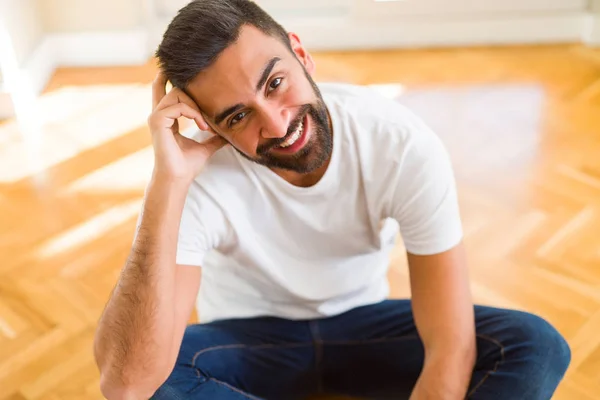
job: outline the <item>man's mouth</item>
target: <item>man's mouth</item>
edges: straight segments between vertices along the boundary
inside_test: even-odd
[[[300,124],[294,133],[285,141],[281,144],[280,143],[279,147],[284,148],[288,147],[292,145],[299,139],[302,134],[304,126],[302,122]]]
[[[279,145],[274,147],[277,152],[290,154],[294,153],[302,148],[307,141],[308,123],[308,113],[307,113],[296,129],[284,142]]]

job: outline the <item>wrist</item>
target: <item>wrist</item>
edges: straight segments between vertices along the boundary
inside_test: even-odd
[[[165,189],[169,190],[169,192],[173,191],[186,193],[194,178],[185,176],[177,176],[159,171],[154,169],[151,176],[149,183],[149,188]]]
[[[411,394],[410,400],[457,400],[465,398],[468,386],[468,383],[461,383],[454,380],[447,374],[441,373],[440,371],[428,370],[424,369],[421,374]]]
[[[168,217],[168,219],[175,218],[179,218],[184,206],[188,191],[191,181],[184,179],[174,178],[170,176],[157,174],[153,174],[146,189],[144,201],[144,212],[147,216],[151,216],[151,220],[161,220]]]
[[[431,359],[425,361],[425,363],[411,397],[411,400],[435,400],[446,399],[450,400],[461,399],[465,397],[472,373],[472,367],[465,361],[454,360],[450,358],[443,359],[439,358],[435,360]]]
[[[424,370],[441,371],[452,371],[451,375],[458,376],[462,374],[470,376],[475,365],[477,351],[475,343],[470,341],[463,344],[456,343],[451,346],[437,346],[426,351]]]

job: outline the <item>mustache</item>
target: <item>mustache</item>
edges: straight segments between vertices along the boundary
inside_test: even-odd
[[[257,154],[261,155],[267,153],[267,152],[285,142],[298,128],[306,116],[310,111],[312,107],[309,103],[300,108],[297,115],[291,122],[289,126],[288,130],[286,134],[283,138],[274,139],[262,145],[257,148]]]

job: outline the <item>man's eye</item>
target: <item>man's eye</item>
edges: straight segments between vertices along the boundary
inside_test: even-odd
[[[232,126],[238,123],[245,117],[246,113],[247,112],[242,112],[237,114],[230,120],[230,124],[228,125]]]
[[[269,91],[275,90],[276,88],[280,86],[283,79],[284,78],[276,78],[270,83],[269,87]]]

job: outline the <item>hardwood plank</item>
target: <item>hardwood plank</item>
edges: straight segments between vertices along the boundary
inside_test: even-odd
[[[596,399],[600,390],[600,344],[597,333],[600,328],[600,136],[600,51],[577,45],[538,46],[316,53],[317,81],[343,81],[361,84],[382,84],[435,129],[446,144],[455,165],[475,299],[478,303],[529,310],[547,318],[565,335],[573,350],[573,362],[554,399]],[[0,206],[3,212],[0,228],[0,366],[0,400],[47,400],[100,399],[99,378],[92,357],[93,328],[129,250],[140,200],[151,169],[152,157],[146,119],[149,108],[150,83],[156,72],[154,59],[142,67],[59,68],[36,106],[39,114],[39,135],[13,120],[0,121]],[[410,296],[404,248],[399,240],[390,260],[391,297]]]

